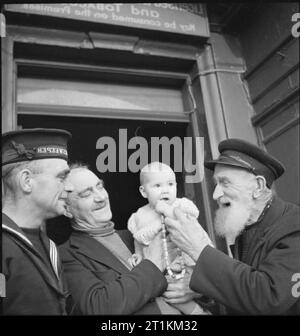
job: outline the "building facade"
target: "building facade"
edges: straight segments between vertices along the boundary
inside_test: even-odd
[[[21,128],[46,127],[67,129],[72,133],[71,160],[85,162],[105,180],[117,228],[125,228],[129,215],[144,203],[138,191],[138,172],[128,168],[131,155],[144,153],[146,148],[150,159],[152,139],[179,139],[183,145],[185,137],[194,139],[193,146],[185,159],[183,167],[176,172],[179,196],[185,196],[193,200],[200,209],[200,222],[220,248],[225,249],[225,243],[215,238],[212,222],[215,206],[211,196],[213,189],[211,173],[203,170],[203,159],[217,158],[219,141],[232,137],[241,138],[261,146],[279,158],[287,167],[286,175],[275,184],[276,192],[284,198],[299,204],[299,40],[291,35],[291,15],[300,10],[296,3],[283,3],[259,5],[241,4],[237,5],[192,3],[173,4],[169,3],[133,4],[29,4],[5,5],[2,10],[6,23],[6,37],[2,39],[2,132]],[[108,138],[114,139],[113,158],[101,156],[109,144]],[[197,183],[187,183],[188,177],[198,173]],[[197,139],[203,139],[204,145],[196,146]],[[106,164],[107,171],[101,171]]]

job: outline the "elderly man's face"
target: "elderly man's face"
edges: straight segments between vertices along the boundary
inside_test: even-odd
[[[98,178],[93,172],[85,168],[74,168],[70,173],[67,180],[73,185],[74,191],[70,193],[68,199],[69,209],[77,223],[78,222],[83,222],[88,223],[93,226],[97,226],[98,223],[109,221],[112,217],[110,206],[109,198],[108,194],[103,185],[103,181]]]
[[[235,239],[244,228],[249,224],[250,224],[252,211],[255,205],[253,197],[253,192],[256,186],[256,180],[254,175],[245,170],[224,165],[218,164],[215,167],[214,176],[214,180],[216,184],[213,195],[213,199],[217,201],[219,207],[216,212],[215,221],[215,225],[216,233],[221,236],[226,237],[230,243],[234,243]]]

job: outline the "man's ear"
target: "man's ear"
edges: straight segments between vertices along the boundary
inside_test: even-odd
[[[26,193],[30,193],[32,190],[32,174],[30,170],[28,169],[22,169],[17,175],[18,182],[20,187],[22,191]]]
[[[144,186],[140,186],[139,189],[139,190],[141,194],[144,198],[148,198],[147,197]]]
[[[266,181],[264,176],[260,175],[256,176],[256,187],[254,191],[253,192],[253,198],[258,198],[262,192],[266,187]]]

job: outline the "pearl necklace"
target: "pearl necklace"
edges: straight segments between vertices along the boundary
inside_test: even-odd
[[[176,274],[172,271],[170,266],[169,255],[167,247],[167,240],[166,235],[167,237],[166,231],[167,233],[163,215],[161,215],[162,231],[162,239],[163,243],[164,257],[165,259],[167,272],[171,278],[175,279],[179,279],[183,278],[186,270],[185,269],[184,260],[182,255],[182,251],[178,248],[177,249],[178,254],[180,259],[181,271],[180,273]]]

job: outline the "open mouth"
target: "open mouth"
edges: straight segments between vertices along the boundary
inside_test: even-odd
[[[161,198],[160,199],[160,200],[167,201],[171,200],[170,199],[169,197],[163,197]]]

